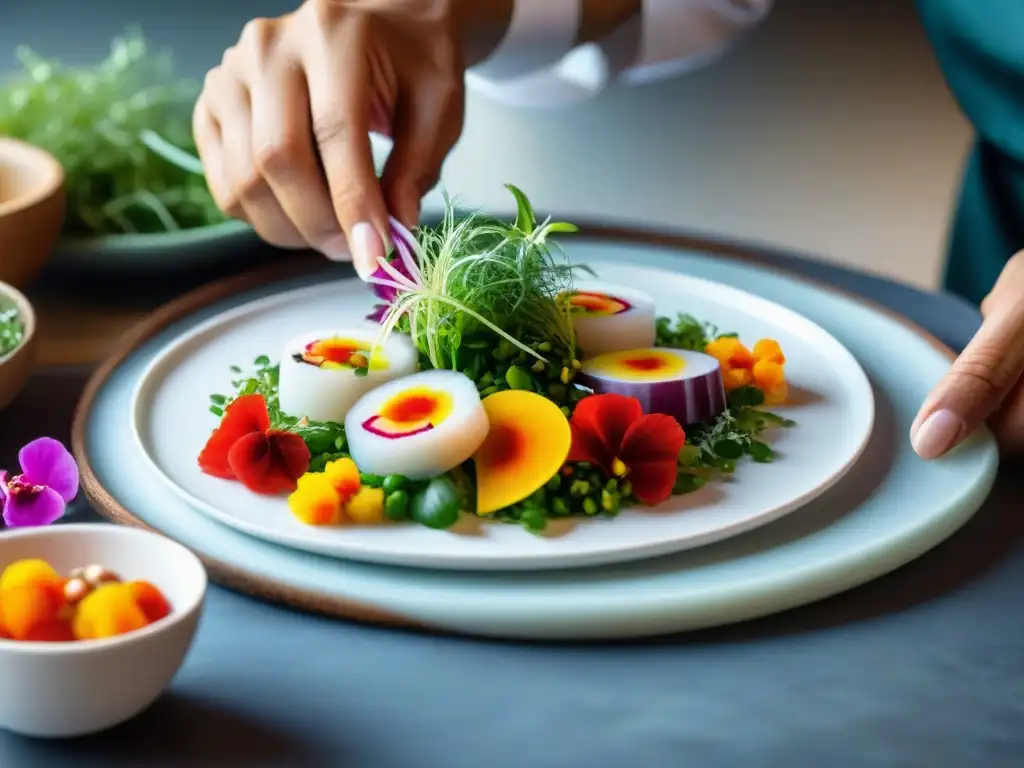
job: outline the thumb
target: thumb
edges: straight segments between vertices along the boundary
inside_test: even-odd
[[[425,85],[418,86],[397,104],[393,126],[394,144],[381,177],[381,184],[389,211],[406,226],[413,227],[418,223],[421,199],[438,182],[445,158],[454,146],[462,131],[464,116],[464,95],[461,83],[442,83],[432,87]]]
[[[1000,406],[1024,370],[1024,305],[1011,294],[1003,292],[1010,299],[990,307],[983,325],[927,399],[911,428],[911,441],[916,452],[924,459],[934,459],[949,451],[989,418]]]

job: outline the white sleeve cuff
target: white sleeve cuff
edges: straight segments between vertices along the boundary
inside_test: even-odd
[[[580,28],[582,0],[516,0],[508,29],[503,39],[489,57],[472,69],[477,77],[496,82],[506,81],[534,74],[556,65],[573,49]]]
[[[570,51],[579,23],[580,0],[517,0],[515,17],[506,38],[491,57],[466,75],[470,87],[497,101],[516,106],[557,107],[593,98],[612,82],[641,83],[662,79],[704,66],[724,52],[740,36],[763,20],[772,7],[772,0],[643,0],[643,15],[598,44],[592,44]]]
[[[723,53],[739,36],[762,21],[771,9],[773,0],[643,0],[643,13],[637,46],[637,35],[615,35],[602,45],[607,57],[611,60],[618,79],[628,82],[646,82],[667,77],[703,66]],[[631,59],[627,40],[632,43],[633,55]]]

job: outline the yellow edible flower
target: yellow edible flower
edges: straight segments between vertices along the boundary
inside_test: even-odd
[[[755,386],[764,393],[766,404],[773,405],[785,402],[788,396],[788,384],[785,378],[784,366],[786,359],[778,342],[773,339],[761,339],[756,343],[751,351],[733,336],[712,340],[705,348],[705,353],[717,359],[720,363],[724,386],[727,392],[746,386]]]

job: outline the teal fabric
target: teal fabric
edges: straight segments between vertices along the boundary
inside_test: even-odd
[[[1024,0],[918,0],[918,10],[951,90],[976,131],[977,138],[965,168],[960,197],[950,235],[945,288],[974,302],[980,302],[991,288],[1007,260],[1024,246]]]

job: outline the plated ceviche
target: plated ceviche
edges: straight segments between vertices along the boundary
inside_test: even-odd
[[[317,527],[411,521],[436,529],[451,529],[463,514],[519,524],[538,533],[551,518],[613,516],[629,506],[655,506],[735,471],[742,459],[769,463],[775,455],[765,439],[770,429],[793,424],[763,407],[787,401],[786,359],[777,342],[763,338],[751,346],[690,316],[658,317],[653,299],[635,289],[598,282],[588,268],[566,263],[552,235],[576,231],[571,224],[537,219],[526,195],[509,185],[518,205],[512,224],[478,213],[459,214],[450,200],[441,224],[412,233],[392,221],[394,250],[369,280],[380,302],[363,326],[316,329],[286,342],[278,361],[261,354],[248,369],[233,367],[235,393],[211,395],[210,411],[221,420],[198,457],[200,469],[211,476],[237,481],[255,493],[280,494],[297,520]]]

